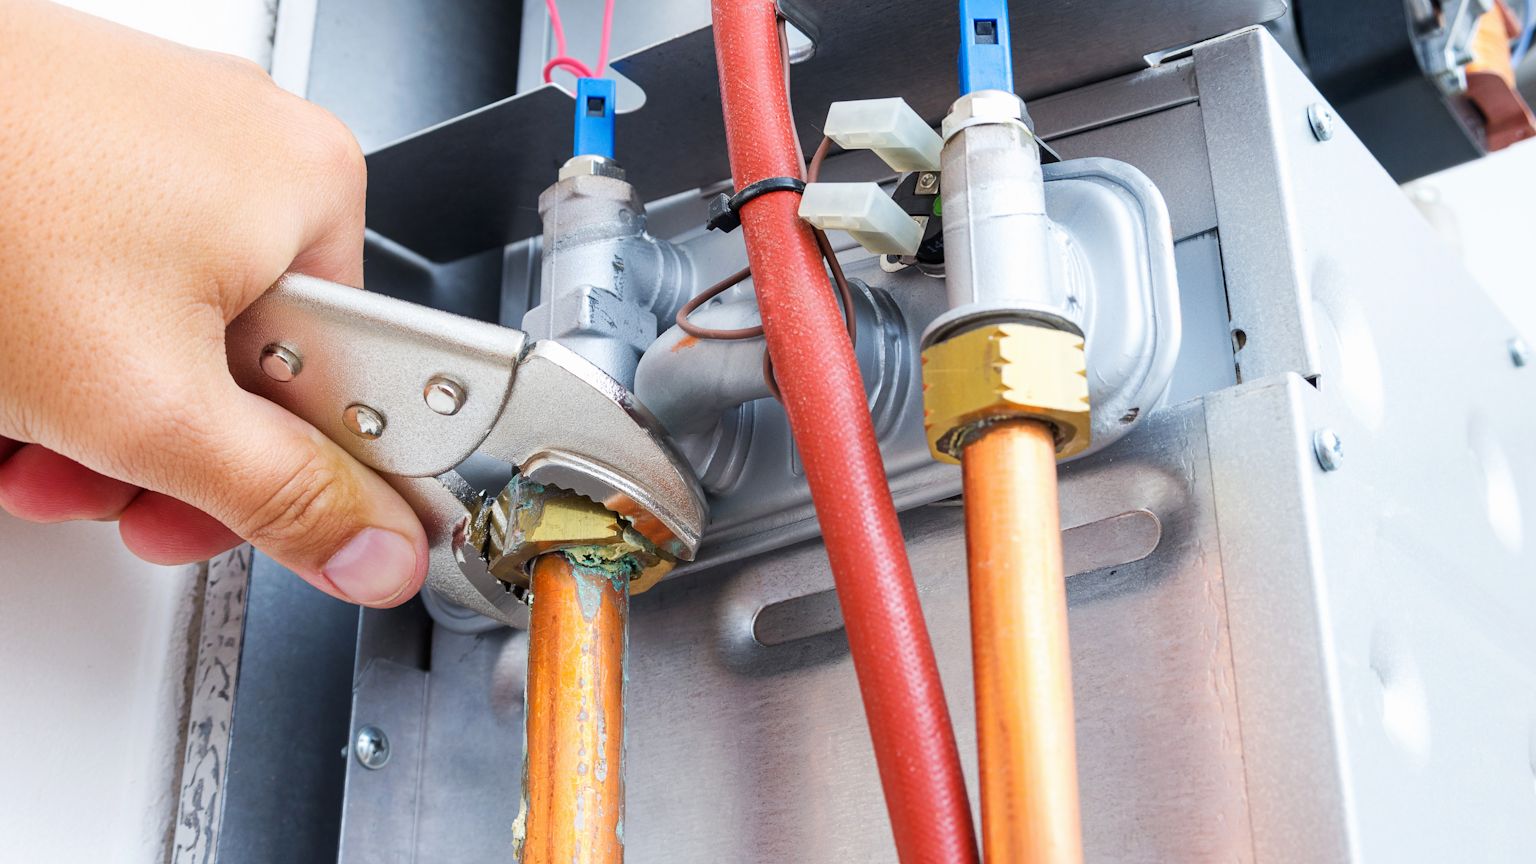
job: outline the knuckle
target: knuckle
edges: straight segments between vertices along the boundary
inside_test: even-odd
[[[332,183],[344,189],[361,191],[365,187],[367,170],[365,157],[355,136],[349,128],[331,112],[310,103],[303,103],[307,113],[306,124],[308,148],[308,161],[312,169]]]
[[[213,65],[213,71],[222,71],[226,78],[236,84],[249,85],[253,84],[260,85],[276,86],[265,68],[261,65],[245,57],[218,51],[205,51],[204,55]]]
[[[243,519],[238,532],[257,546],[281,548],[302,553],[307,551],[322,552],[325,544],[334,542],[333,535],[345,526],[340,523],[348,509],[344,505],[348,497],[346,479],[339,467],[317,453],[310,455],[293,467],[276,488]]]

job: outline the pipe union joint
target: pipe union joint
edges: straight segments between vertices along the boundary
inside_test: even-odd
[[[676,563],[637,532],[631,525],[603,506],[576,493],[545,486],[517,477],[495,499],[486,500],[471,522],[468,542],[483,550],[491,574],[525,596],[531,585],[529,567],[537,556],[556,551],[580,553],[611,565],[616,572],[627,570],[624,558],[634,565],[629,581],[629,592],[636,595],[655,585]]]
[[[1057,459],[1067,458],[1087,449],[1090,439],[1090,407],[1083,338],[1075,333],[1031,324],[1001,323],[981,326],[936,343],[922,352],[925,428],[932,455],[939,461],[957,463],[971,432],[991,422],[1013,418],[1032,418],[1050,423],[1055,430]]]

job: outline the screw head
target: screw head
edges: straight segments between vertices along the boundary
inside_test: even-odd
[[[368,406],[360,404],[354,404],[345,408],[344,417],[345,426],[354,434],[366,440],[375,440],[381,436],[385,427],[385,420],[380,413]]]
[[[270,379],[283,383],[291,382],[302,371],[302,361],[298,354],[286,346],[276,343],[265,346],[262,350],[259,362],[260,368]]]
[[[1521,337],[1513,337],[1508,341],[1507,345],[1512,364],[1518,368],[1524,367],[1531,361],[1531,349],[1528,343]]]
[[[939,179],[939,175],[935,172],[921,172],[918,176],[915,187],[916,194],[932,194],[938,191]]]
[[[1343,447],[1341,438],[1334,430],[1327,428],[1316,430],[1313,437],[1313,446],[1315,455],[1319,465],[1325,472],[1331,472],[1337,470],[1342,466],[1343,455]]]
[[[375,726],[370,725],[360,728],[354,742],[353,751],[360,764],[371,770],[378,770],[387,763],[390,757],[390,745],[384,731]]]
[[[1328,141],[1333,137],[1336,124],[1336,116],[1330,108],[1322,103],[1313,103],[1307,107],[1307,117],[1312,131],[1317,141]]]
[[[428,407],[436,413],[446,416],[455,415],[463,406],[465,399],[465,392],[461,385],[449,378],[439,376],[431,379],[424,389],[423,397]]]

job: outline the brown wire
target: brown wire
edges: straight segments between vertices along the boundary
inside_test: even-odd
[[[724,329],[706,328],[691,322],[689,316],[701,306],[730,288],[744,281],[752,275],[749,267],[738,271],[725,279],[718,282],[688,301],[676,314],[676,323],[685,333],[698,339],[721,340],[741,340],[763,336],[764,331],[761,325],[746,328]]]
[[[747,267],[714,284],[687,302],[675,316],[676,323],[685,333],[696,338],[721,341],[742,340],[763,337],[764,330],[761,324],[750,327],[725,329],[707,328],[691,322],[690,315],[704,305],[729,289],[751,277],[751,268]],[[830,272],[843,312],[851,343],[856,347],[858,330],[853,293],[831,243],[825,232],[813,227],[813,235]],[[829,137],[824,137],[812,157],[806,169],[807,182],[815,182],[833,143]],[[765,349],[764,358],[764,377],[768,388],[775,398],[781,398],[773,373],[771,358]]]

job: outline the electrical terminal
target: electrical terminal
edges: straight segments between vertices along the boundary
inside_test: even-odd
[[[902,98],[888,98],[835,102],[829,108],[823,133],[845,150],[870,149],[895,171],[936,171],[939,167],[942,142],[940,137]]]
[[[874,182],[855,183],[812,183],[805,187],[798,213],[803,220],[824,231],[839,230],[848,233],[864,248],[876,254],[914,255],[922,240],[924,228]]]

